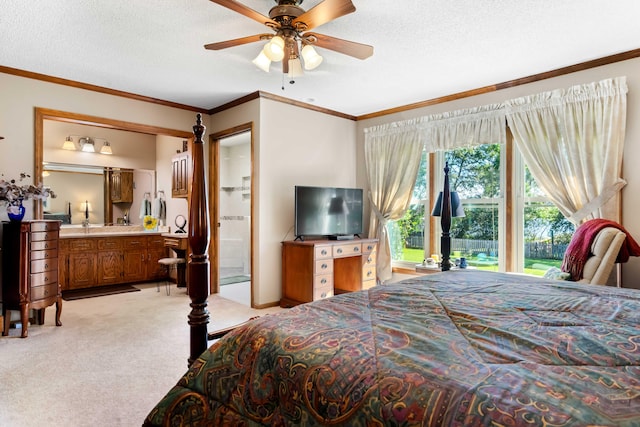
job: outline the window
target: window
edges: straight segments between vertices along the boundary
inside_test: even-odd
[[[546,197],[533,178],[525,164],[524,168],[524,186],[523,237],[524,273],[542,276],[551,267],[560,267],[564,254],[573,234],[575,228]]]
[[[458,149],[446,152],[443,156],[450,168],[449,177],[451,191],[457,192],[465,211],[465,217],[453,218],[450,232],[451,238],[451,258],[453,263],[461,257],[466,257],[468,266],[479,268],[498,271],[502,252],[499,231],[503,222],[503,200],[501,187],[502,161],[501,144],[487,144],[476,147]]]
[[[440,238],[440,224],[438,218],[430,217],[431,205],[429,197],[429,187],[436,195],[442,188],[444,163],[449,162],[450,189],[458,193],[465,211],[465,217],[453,218],[450,232],[451,238],[451,260],[465,256],[469,265],[479,269],[523,272],[542,276],[549,267],[561,265],[563,256],[574,230],[573,226],[545,196],[532,177],[516,150],[513,156],[508,156],[504,145],[488,144],[432,154],[424,153],[411,204],[403,219],[388,224],[394,267],[412,269],[431,254],[439,252]],[[508,177],[506,171],[511,169],[515,170],[511,179],[514,196],[508,210],[506,197]],[[433,174],[429,174],[429,163],[433,164]],[[514,167],[506,167],[509,160]],[[508,232],[506,224],[513,224]],[[429,181],[430,175],[434,181],[432,185]],[[506,253],[507,243],[511,249]]]

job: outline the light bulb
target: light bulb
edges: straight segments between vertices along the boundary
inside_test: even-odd
[[[305,45],[302,49],[301,53],[304,60],[304,65],[305,69],[310,70],[314,69],[320,65],[323,61],[323,57],[318,54],[314,48],[310,45]]]
[[[275,36],[265,45],[263,50],[266,56],[272,61],[281,61],[284,57],[284,47],[285,43],[283,38],[279,36]]]
[[[264,71],[268,73],[270,68],[271,61],[265,54],[263,49],[260,53],[252,62],[258,67]]]

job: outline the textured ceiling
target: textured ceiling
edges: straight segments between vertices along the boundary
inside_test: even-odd
[[[316,32],[374,46],[374,55],[363,61],[318,47],[325,60],[317,69],[307,72],[293,84],[284,82],[276,66],[268,75],[250,63],[263,46],[260,42],[218,51],[204,50],[203,44],[269,32],[263,25],[207,0],[3,0],[0,4],[0,65],[72,80],[205,109],[211,109],[258,90],[271,93],[355,116],[397,107],[523,77],[630,50],[640,48],[640,0],[353,0],[357,11],[316,28]],[[275,2],[271,0],[237,0],[266,16]],[[302,7],[308,10],[321,0],[304,0]]]

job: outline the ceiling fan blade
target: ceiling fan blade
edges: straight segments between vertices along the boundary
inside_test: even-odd
[[[355,12],[356,9],[351,0],[325,0],[293,20],[292,24],[294,27],[298,24],[304,24],[304,31],[312,29],[335,19],[353,12]]]
[[[232,10],[265,25],[279,27],[279,24],[275,21],[264,15],[234,0],[209,0],[215,3]]]
[[[304,33],[303,38],[311,44],[348,55],[360,59],[365,59],[373,55],[373,48],[372,46],[345,40],[316,33]]]
[[[214,50],[219,50],[250,43],[257,42],[263,40],[267,40],[273,37],[273,34],[259,34],[236,39],[213,43],[208,44],[204,45],[205,49]]]

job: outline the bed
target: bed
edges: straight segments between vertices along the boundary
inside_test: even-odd
[[[201,284],[190,280],[192,351],[202,344],[204,322],[204,350],[189,359],[189,370],[150,412],[143,425],[215,425],[488,426],[640,426],[640,291],[475,270],[451,270],[325,299],[252,320],[225,335],[206,349],[206,296],[201,301]],[[194,252],[201,265],[189,272],[205,272],[206,253]],[[202,239],[194,226],[189,239]]]
[[[568,282],[542,280],[513,274],[458,270],[425,276],[311,303],[253,320],[216,342],[193,363],[184,377],[150,413],[146,425],[173,425],[177,419],[183,425],[399,425],[462,426],[506,425],[513,426],[640,426],[640,295],[637,291]]]

